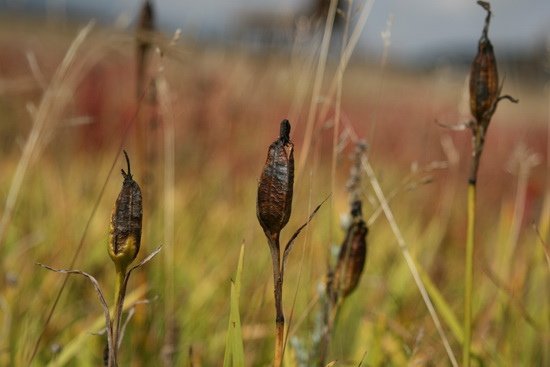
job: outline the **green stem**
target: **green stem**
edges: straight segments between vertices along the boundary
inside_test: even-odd
[[[116,273],[115,294],[115,307],[111,322],[112,322],[113,346],[113,367],[118,367],[118,350],[120,335],[120,329],[122,317],[123,306],[126,290],[126,285],[125,281],[126,275],[126,269],[117,269]]]
[[[465,285],[464,308],[464,332],[463,355],[463,367],[470,367],[470,355],[472,331],[472,298],[473,276],[474,235],[475,233],[475,217],[476,195],[476,184],[472,179],[468,185],[467,232],[465,271]]]

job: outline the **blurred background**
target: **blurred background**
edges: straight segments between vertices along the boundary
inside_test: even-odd
[[[384,48],[380,35],[387,27],[388,19],[392,19],[391,33],[392,61],[398,63],[412,63],[429,66],[437,62],[468,62],[475,50],[470,44],[479,37],[479,24],[485,16],[470,1],[450,0],[446,1],[422,0],[411,2],[393,0],[375,3],[367,26],[362,34],[357,53],[362,55],[379,56]],[[177,27],[188,37],[195,37],[202,42],[233,41],[254,38],[247,27],[264,27],[263,31],[283,32],[301,17],[309,17],[323,7],[328,7],[329,0],[248,0],[228,1],[206,0],[200,2],[188,1],[164,0],[155,2],[156,21],[160,30],[171,34]],[[543,57],[548,47],[550,31],[550,4],[543,0],[531,0],[527,2],[505,0],[496,2],[494,8],[494,23],[491,29],[491,37],[502,59],[507,58],[527,64]],[[85,21],[93,17],[104,24],[125,29],[136,19],[136,10],[140,2],[131,0],[82,2],[77,0],[4,0],[0,5],[1,11],[21,17],[34,17],[59,22]]]
[[[121,185],[122,149],[129,151],[134,179],[142,186],[144,201],[143,240],[140,260],[162,243],[160,255],[132,276],[129,299],[148,299],[148,304],[136,304],[120,352],[124,366],[220,366],[224,360],[231,288],[242,242],[245,246],[240,305],[246,366],[269,366],[273,345],[273,299],[271,259],[255,210],[257,184],[269,144],[279,136],[279,122],[286,117],[291,121],[297,169],[292,217],[282,236],[286,239],[306,219],[314,206],[331,195],[289,255],[283,302],[290,321],[286,366],[317,366],[321,300],[326,278],[350,221],[348,182],[356,143],[366,140],[368,157],[413,256],[421,270],[455,356],[461,355],[463,294],[466,188],[471,152],[471,134],[462,124],[470,120],[468,76],[486,14],[473,0],[339,1],[332,32],[326,32],[330,1],[297,0],[151,1],[153,11],[148,23],[143,20],[141,1],[0,0],[0,366],[98,366],[102,361],[101,310],[92,287],[82,279],[70,278],[60,294],[64,277],[35,266],[36,261],[60,268],[76,267],[95,276],[112,302],[114,270],[106,251],[110,214]],[[495,49],[503,91],[521,100],[518,105],[502,101],[491,123],[479,172],[474,303],[474,350],[478,366],[550,366],[550,145],[550,1],[494,1],[489,36]],[[369,226],[367,263],[359,286],[343,307],[327,358],[338,366],[450,365],[449,358],[377,200],[365,172],[361,174],[363,210]]]

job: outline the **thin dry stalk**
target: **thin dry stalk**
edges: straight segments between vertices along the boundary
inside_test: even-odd
[[[487,12],[481,37],[478,43],[478,52],[471,66],[469,87],[470,91],[470,111],[474,118],[468,125],[472,132],[472,158],[470,172],[468,180],[466,252],[465,257],[464,290],[464,323],[463,366],[470,367],[472,329],[472,303],[474,247],[477,186],[477,177],[481,158],[484,147],[487,130],[500,101],[505,99],[515,103],[519,101],[510,96],[501,94],[502,84],[499,88],[497,64],[492,45],[488,37],[488,31],[492,13],[489,2],[483,1],[476,2]]]
[[[175,122],[174,113],[171,104],[171,95],[169,86],[164,76],[162,75],[157,78],[158,84],[159,98],[164,124],[164,207],[164,240],[166,249],[164,257],[165,287],[165,328],[166,334],[163,349],[163,353],[165,361],[165,365],[171,366],[174,362],[174,356],[176,348],[175,321],[176,306],[175,301],[175,259],[174,244],[175,222]]]
[[[362,33],[375,2],[375,0],[368,0],[363,7],[357,22],[350,36],[349,41],[346,45],[343,55],[340,59],[340,61],[336,70],[336,74],[333,78],[326,94],[326,99],[331,100],[336,92],[338,75],[344,71],[349,63],[350,59]],[[319,116],[319,120],[323,121],[327,115],[330,107],[327,103],[320,111]],[[301,172],[299,164],[299,172]]]
[[[333,132],[331,171],[331,192],[336,192],[336,169],[338,154],[338,145],[340,125],[341,106],[342,98],[343,81],[344,69],[341,72],[337,74],[337,88],[335,108]],[[353,4],[353,0],[348,0],[347,9],[345,20],[344,31],[342,37],[341,57],[343,57],[347,41]],[[331,243],[333,238],[332,227],[332,214],[329,224],[329,240]],[[334,209],[334,196],[330,203],[330,213],[333,213]]]
[[[113,362],[115,359],[114,350],[115,352],[115,341],[113,338],[113,327],[109,313],[109,308],[106,301],[102,291],[96,279],[91,275],[85,272],[78,270],[74,270],[56,269],[46,265],[39,263],[36,264],[48,270],[58,273],[69,275],[75,274],[84,276],[91,282],[97,294],[104,313],[105,319],[105,323],[107,334],[108,358],[108,367],[114,367]]]
[[[323,81],[332,32],[337,6],[339,0],[331,0],[325,25],[323,37],[313,86],[311,99],[307,116],[306,126],[303,144],[303,151],[298,166],[298,172],[302,172],[304,166],[309,153],[313,135],[314,128],[317,120],[317,104],[319,99]]]
[[[2,247],[5,234],[10,223],[14,208],[18,198],[21,187],[32,158],[36,153],[36,149],[40,139],[42,138],[45,132],[45,128],[50,118],[50,112],[54,107],[54,103],[59,92],[69,71],[75,62],[76,56],[85,40],[88,36],[93,28],[95,23],[92,21],[80,30],[67,51],[64,58],[55,73],[48,88],[45,91],[37,111],[34,117],[33,126],[23,149],[22,155],[19,161],[7,195],[2,217],[0,220],[0,248]]]
[[[385,215],[397,241],[400,249],[403,255],[419,291],[428,310],[444,346],[450,361],[453,367],[458,367],[458,363],[443,329],[442,325],[435,309],[429,297],[428,293],[417,268],[414,260],[410,252],[407,244],[395,219],[372,167],[365,155],[362,160],[362,166],[368,176],[376,196],[382,207]]]

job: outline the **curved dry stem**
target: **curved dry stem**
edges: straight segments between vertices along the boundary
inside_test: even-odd
[[[318,211],[321,207],[330,197],[329,195],[314,209],[308,218],[306,222],[299,227],[294,233],[289,240],[286,245],[283,253],[281,270],[284,272],[284,270],[287,258],[293,247],[294,242],[300,233],[312,220]]]
[[[107,332],[107,339],[108,343],[109,353],[108,367],[112,367],[116,366],[113,364],[115,360],[114,355],[114,342],[112,336],[112,326],[110,317],[109,312],[109,308],[106,301],[104,296],[96,279],[91,275],[85,272],[78,270],[74,270],[56,269],[52,267],[39,263],[36,264],[46,269],[57,273],[68,274],[74,274],[81,275],[87,278],[92,284],[97,294],[104,313]]]
[[[113,317],[113,322],[114,326],[112,331],[113,333],[113,338],[116,348],[114,354],[116,363],[118,352],[118,348],[121,343],[121,332],[123,308],[128,283],[131,273],[149,262],[161,251],[162,247],[158,247],[158,248],[136,265],[132,266],[128,271],[117,273],[117,289],[115,293],[116,301],[116,306]]]

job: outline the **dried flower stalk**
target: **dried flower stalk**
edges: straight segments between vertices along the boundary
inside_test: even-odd
[[[496,110],[498,104],[503,98],[515,103],[519,101],[508,95],[501,95],[502,86],[499,86],[498,73],[493,47],[488,37],[488,30],[492,13],[488,2],[478,1],[477,3],[486,10],[487,14],[481,37],[478,43],[478,52],[471,66],[470,79],[470,109],[474,119],[469,124],[472,134],[472,161],[468,183],[468,213],[465,263],[464,330],[463,357],[463,366],[470,367],[470,357],[472,330],[472,299],[473,277],[473,266],[475,223],[476,189],[477,177],[480,161],[484,146],[486,134],[492,117]]]
[[[262,172],[258,188],[257,201],[257,216],[267,238],[271,253],[273,266],[275,308],[276,306],[276,335],[275,358],[275,367],[279,367],[282,362],[282,356],[284,345],[284,315],[282,301],[282,291],[284,267],[281,263],[280,254],[280,232],[288,222],[291,212],[293,190],[294,168],[293,144],[290,140],[290,124],[288,120],[283,120],[280,125],[280,137],[269,146],[267,159]]]
[[[124,151],[128,173],[121,169],[124,179],[121,190],[115,203],[111,217],[109,235],[108,252],[115,266],[116,272],[115,295],[115,311],[112,316],[113,350],[111,353],[114,359],[113,366],[117,367],[118,348],[120,340],[120,336],[122,313],[122,308],[124,301],[126,290],[127,280],[132,269],[127,271],[128,266],[132,263],[137,256],[140,248],[143,210],[142,209],[142,196],[140,187],[132,177],[129,157],[126,151]]]
[[[276,314],[275,321],[276,325],[275,354],[274,363],[275,367],[280,367],[282,363],[284,344],[284,331],[285,321],[282,303],[284,271],[287,258],[293,247],[294,242],[298,235],[309,223],[322,205],[328,198],[316,207],[306,222],[297,229],[287,243],[281,257],[280,238],[280,233],[290,219],[292,203],[294,176],[294,146],[290,138],[291,125],[286,119],[281,122],[279,138],[274,141],[269,147],[266,162],[263,168],[258,187],[256,213],[260,224],[266,236],[272,257],[274,284],[274,294]]]

